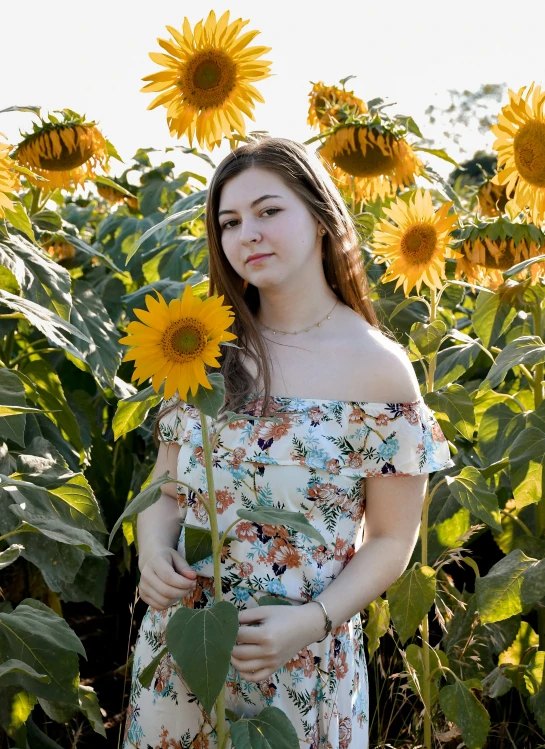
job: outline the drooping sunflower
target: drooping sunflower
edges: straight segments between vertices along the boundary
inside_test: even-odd
[[[347,91],[336,86],[327,86],[320,80],[318,83],[314,83],[309,95],[309,109],[307,122],[312,127],[318,127],[321,132],[349,116],[368,113],[367,104],[361,99],[355,96],[353,91]]]
[[[513,200],[522,211],[528,208],[533,224],[541,224],[545,219],[545,93],[534,82],[528,87],[521,87],[517,93],[509,90],[510,100],[498,116],[498,123],[490,128],[497,137],[492,147],[498,152],[498,174],[492,179],[497,185],[505,185],[508,198],[514,193]]]
[[[455,277],[458,281],[464,277],[469,283],[496,290],[505,282],[502,272],[527,259],[533,258],[545,253],[545,234],[537,226],[512,221],[504,216],[485,222],[471,223],[453,232],[453,247],[462,252],[456,263]],[[513,277],[518,280],[530,279],[530,285],[536,285],[540,279],[545,278],[545,262],[536,262]]]
[[[95,184],[98,194],[103,198],[111,205],[115,205],[120,203],[124,203],[134,210],[138,209],[138,199],[133,193],[138,189],[124,180],[119,178],[115,179],[109,179],[109,184],[105,184],[98,179]]]
[[[97,168],[101,167],[107,172],[109,159],[109,144],[97,127],[95,122],[86,122],[85,118],[70,110],[56,111],[61,114],[61,119],[49,114],[48,122],[40,117],[40,123],[33,123],[33,133],[23,134],[23,139],[17,147],[15,156],[18,162],[49,181],[44,183],[28,177],[32,183],[49,190],[60,189],[72,190],[86,181],[95,178]]]
[[[8,144],[0,142],[0,218],[5,218],[5,209],[13,210],[14,206],[12,200],[7,196],[19,188],[19,181],[17,176],[13,170],[14,163],[8,154],[10,150],[11,146]],[[2,133],[0,133],[0,137],[7,137]]]
[[[200,146],[211,150],[221,144],[223,135],[230,139],[234,131],[245,137],[245,125],[242,114],[255,121],[253,110],[256,101],[264,102],[263,97],[251,83],[270,76],[270,62],[258,58],[272,48],[261,46],[248,46],[259,32],[251,31],[239,36],[239,32],[250,21],[238,19],[229,24],[230,11],[226,11],[217,21],[214,11],[210,12],[205,22],[199,21],[192,32],[188,18],[184,18],[182,31],[166,26],[173,39],[157,41],[167,54],[149,52],[150,59],[166,68],[142,79],[150,82],[140,90],[147,92],[162,92],[150,103],[148,110],[161,105],[167,107],[167,120],[171,134],[179,137],[187,133],[191,147],[195,136]]]
[[[56,262],[60,262],[73,259],[76,254],[75,248],[71,243],[67,242],[62,238],[56,237],[51,237],[47,242],[42,245],[42,249]]]
[[[319,150],[319,154],[330,164],[332,176],[343,191],[355,193],[356,200],[368,202],[393,196],[401,187],[413,185],[416,176],[424,165],[405,138],[383,127],[377,127],[369,121],[342,126],[327,137]]]
[[[419,294],[422,281],[431,288],[441,289],[442,284],[441,279],[445,278],[445,258],[450,257],[458,257],[459,253],[451,249],[449,245],[450,233],[457,220],[457,214],[447,215],[452,203],[445,203],[435,212],[430,191],[416,190],[408,203],[398,197],[389,208],[384,208],[384,213],[392,220],[379,222],[375,229],[372,253],[376,256],[378,262],[388,262],[387,269],[381,278],[384,283],[398,278],[395,290],[402,284],[406,297],[415,285]]]
[[[505,186],[496,184],[491,179],[482,184],[477,193],[477,198],[481,215],[485,217],[499,217],[504,213],[506,205],[508,201]]]
[[[220,367],[217,358],[221,356],[219,342],[234,340],[236,336],[226,331],[235,319],[230,306],[222,305],[224,297],[210,297],[203,300],[195,296],[189,282],[185,288],[182,299],[173,299],[168,304],[158,292],[156,300],[151,294],[145,297],[147,310],[135,309],[135,313],[142,322],[132,320],[127,327],[128,335],[118,341],[133,348],[125,354],[123,361],[135,360],[135,369],[131,379],[141,383],[151,377],[153,387],[157,393],[161,384],[165,380],[164,397],[169,400],[177,390],[181,399],[185,401],[189,390],[194,396],[200,384],[207,389],[212,388],[207,378],[204,365]]]

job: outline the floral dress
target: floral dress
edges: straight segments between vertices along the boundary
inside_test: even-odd
[[[223,596],[240,610],[256,606],[260,595],[276,595],[288,598],[294,606],[306,603],[321,593],[340,573],[360,547],[363,533],[366,477],[394,477],[428,473],[453,466],[447,442],[435,417],[423,400],[404,403],[355,402],[272,396],[270,412],[280,423],[240,419],[223,428],[213,459],[219,529],[221,533],[237,519],[237,510],[272,506],[303,513],[327,541],[325,545],[289,528],[239,520],[230,533],[235,539],[224,550],[222,561]],[[259,683],[245,681],[232,664],[228,673],[226,707],[244,718],[255,715],[268,706],[276,706],[288,714],[304,749],[368,749],[368,681],[360,614],[332,631],[323,642],[310,644],[266,680]],[[213,567],[211,557],[192,565],[198,576],[196,590],[162,612],[149,606],[142,621],[134,651],[131,693],[122,749],[209,749],[217,746],[212,727],[200,703],[189,690],[169,652],[161,659],[148,690],[136,678],[165,645],[165,626],[179,607],[206,608],[214,603]],[[178,402],[178,407],[160,419],[160,440],[179,443],[178,479],[191,485],[198,494],[178,483],[178,502],[185,525],[210,528],[199,492],[207,498],[201,426],[198,410],[175,397],[162,405]],[[259,415],[263,398],[253,393],[244,403],[241,414]],[[185,529],[182,525],[177,549],[183,556]]]

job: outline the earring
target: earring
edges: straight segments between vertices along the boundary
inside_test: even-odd
[[[321,235],[325,235],[327,232],[328,231],[324,228],[321,228],[319,231],[319,232]]]

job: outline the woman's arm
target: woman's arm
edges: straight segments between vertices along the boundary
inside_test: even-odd
[[[159,549],[166,547],[176,548],[182,522],[177,497],[177,485],[175,481],[161,485],[162,492],[158,501],[137,515],[138,566],[141,571],[150,557]],[[152,478],[154,479],[167,472],[171,476],[177,477],[177,461],[180,448],[179,444],[175,442],[161,442],[159,446],[158,455]]]
[[[405,570],[417,540],[428,473],[416,476],[376,477],[366,479],[367,494],[364,539],[359,549],[335,580],[314,600],[323,601],[334,628],[340,626],[385,591]],[[264,679],[283,666],[303,648],[322,638],[325,632],[325,622],[322,608],[310,602],[301,606],[265,606],[241,611],[239,615],[240,630],[231,660],[245,680],[257,682]],[[259,627],[249,626],[259,622]]]
[[[362,545],[339,575],[316,599],[324,603],[334,628],[342,624],[380,595],[399,578],[407,566],[417,541],[428,474],[413,476],[372,477],[366,479],[366,502],[364,536]],[[324,619],[321,607],[310,606],[316,610],[312,618],[322,620],[322,637]]]

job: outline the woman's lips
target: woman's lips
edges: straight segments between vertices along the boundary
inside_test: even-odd
[[[258,263],[271,256],[271,254],[260,254],[262,255],[258,255],[254,256],[247,260],[247,264],[254,264]]]

